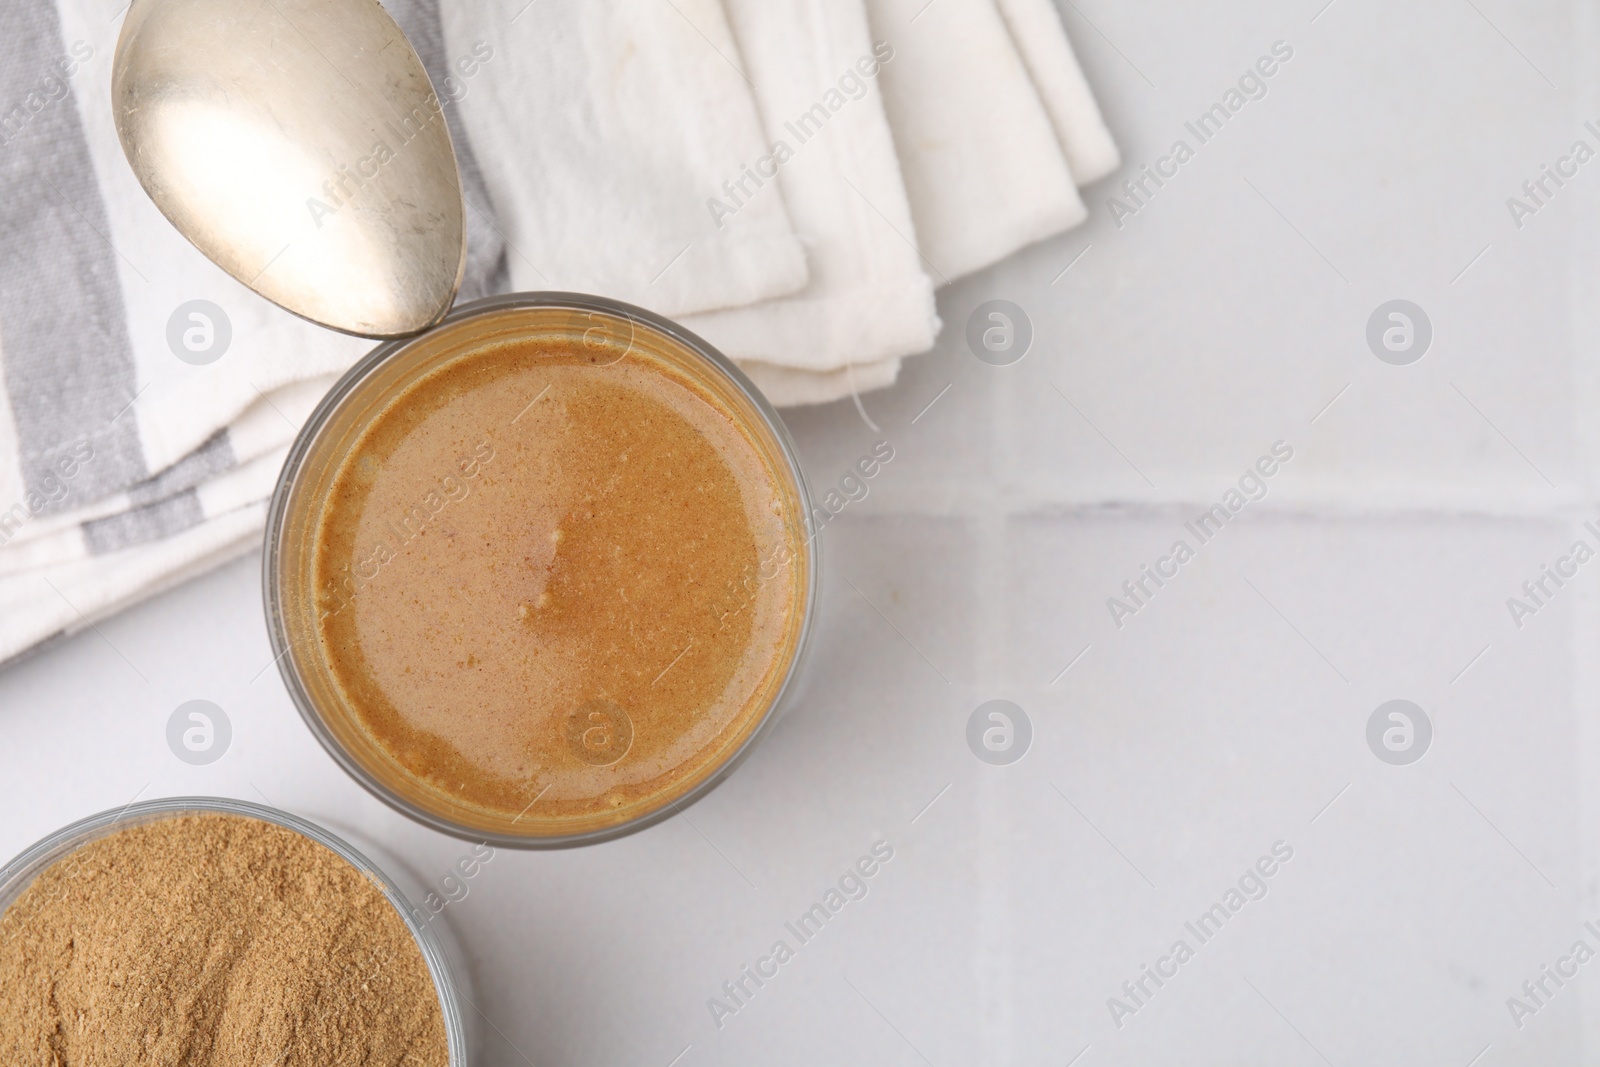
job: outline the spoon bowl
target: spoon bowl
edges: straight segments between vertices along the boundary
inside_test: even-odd
[[[457,164],[444,115],[421,61],[393,19],[373,0],[135,0],[122,27],[113,63],[112,102],[118,136],[135,175],[160,210],[200,251],[249,288],[293,313],[343,332],[378,338],[408,337],[441,321],[453,302],[465,265],[464,207]]]

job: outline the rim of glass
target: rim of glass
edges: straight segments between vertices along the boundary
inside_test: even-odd
[[[468,1062],[467,1031],[462,1010],[459,982],[449,961],[447,950],[433,927],[416,919],[416,907],[397,882],[378,864],[337,835],[315,823],[273,807],[229,798],[190,796],[143,801],[82,818],[42,838],[0,868],[0,914],[4,913],[39,874],[86,844],[124,829],[190,813],[211,812],[253,818],[299,833],[334,852],[373,882],[395,908],[422,954],[440,1002],[446,1036],[448,1060],[451,1067],[464,1067]]]
[[[785,675],[754,730],[720,766],[685,795],[617,826],[558,836],[530,837],[498,834],[458,824],[393,793],[343,748],[323,721],[298,674],[282,614],[280,553],[289,499],[310,448],[343,401],[383,363],[434,329],[484,314],[510,310],[548,308],[608,314],[654,329],[708,361],[749,401],[777,442],[799,495],[803,529],[809,525],[812,503],[794,440],[774,407],[735,363],[703,339],[673,321],[642,308],[605,297],[557,291],[535,291],[494,296],[458,305],[436,326],[416,336],[383,342],[361,359],[334,384],[313,411],[290,447],[267,510],[263,559],[263,597],[268,634],[278,672],[305,724],[336,763],[373,795],[398,812],[430,828],[461,839],[514,849],[557,849],[593,844],[632,834],[668,818],[699,800],[732,773],[772,728],[778,712],[795,688],[812,636],[819,582],[819,539],[809,534],[803,539],[807,566],[804,610],[798,637]]]

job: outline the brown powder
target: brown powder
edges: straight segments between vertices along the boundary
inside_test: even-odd
[[[122,830],[81,847],[42,872],[0,919],[0,1062],[10,1067],[328,1067],[336,1065],[444,1067],[448,1059],[441,1005],[420,950],[393,904],[361,872],[324,846],[283,827],[241,816],[210,813],[178,816]]]

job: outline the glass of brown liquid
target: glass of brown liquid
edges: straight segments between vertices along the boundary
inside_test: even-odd
[[[463,305],[425,334],[380,346],[347,374],[313,414],[289,455],[269,512],[264,573],[269,634],[287,688],[313,733],[346,770],[391,807],[447,833],[513,847],[561,847],[609,839],[663,819],[715,786],[751,748],[793,693],[815,614],[819,554],[808,532],[809,498],[792,442],[774,410],[731,362],[681,327],[637,308],[586,295],[519,294]]]

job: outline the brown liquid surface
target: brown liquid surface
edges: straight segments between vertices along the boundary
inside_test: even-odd
[[[562,833],[564,823],[621,822],[659,807],[716,770],[760,722],[787,670],[795,639],[803,549],[777,492],[778,478],[731,412],[681,370],[636,354],[612,366],[594,367],[581,349],[561,341],[517,341],[458,356],[412,386],[371,423],[340,469],[320,519],[315,556],[322,652],[354,718],[394,764],[428,788],[495,817],[515,816],[518,832]]]

